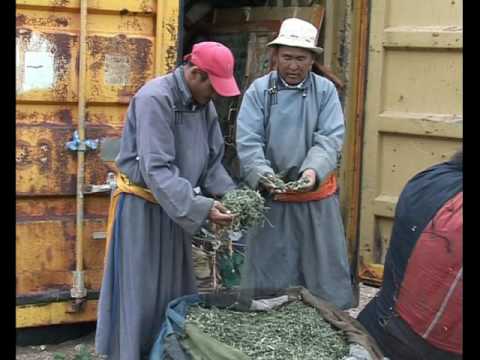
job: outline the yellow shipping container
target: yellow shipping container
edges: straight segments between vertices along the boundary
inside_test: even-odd
[[[76,202],[78,166],[77,152],[67,149],[66,144],[72,140],[76,129],[80,137],[84,122],[84,139],[104,139],[120,137],[125,112],[131,97],[148,79],[173,69],[177,58],[178,1],[98,1],[85,1],[87,13],[82,18],[79,1],[26,0],[17,2],[16,27],[16,92],[17,96],[16,119],[16,263],[17,327],[23,327],[96,320],[96,301],[102,277],[106,217],[109,201],[108,193],[89,193],[85,187],[81,233],[82,241],[77,241],[76,219],[79,212]],[[100,185],[105,183],[109,172],[115,172],[113,161],[103,161],[100,151],[84,151],[84,185]],[[73,275],[76,270],[83,274],[84,286],[88,289],[86,301],[72,302],[70,290],[74,283]],[[82,20],[86,21],[85,28],[81,29]]]

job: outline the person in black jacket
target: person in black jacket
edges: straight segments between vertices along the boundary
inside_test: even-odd
[[[463,280],[463,152],[461,149],[448,161],[431,167],[414,176],[407,184],[401,194],[396,209],[390,244],[385,261],[383,285],[376,297],[370,301],[357,318],[375,339],[386,356],[393,360],[400,359],[404,360],[425,359],[446,360],[462,358],[462,335],[463,319],[462,314]]]

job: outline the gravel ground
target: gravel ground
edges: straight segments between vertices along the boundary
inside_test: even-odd
[[[355,308],[348,310],[348,312],[352,317],[356,318],[361,311],[365,306],[377,293],[379,289],[379,288],[374,287],[365,285],[364,284],[360,284],[360,293],[359,306]]]
[[[94,332],[86,336],[54,345],[28,346],[16,346],[16,360],[91,360],[104,359],[106,358],[94,353]],[[90,356],[88,358],[87,352]]]
[[[16,360],[89,360],[106,359],[94,352],[94,333],[89,334],[89,335],[55,345],[27,346],[16,346]],[[352,317],[356,318],[358,314],[369,301],[374,297],[378,290],[377,288],[360,284],[360,302],[358,307],[353,309],[347,310]],[[86,355],[87,353],[91,356]]]

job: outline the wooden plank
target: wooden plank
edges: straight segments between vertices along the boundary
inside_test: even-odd
[[[456,26],[445,27],[423,26],[402,26],[400,27],[392,27],[385,29],[383,42],[383,46],[389,48],[428,48],[451,49],[463,49],[463,38],[462,27]]]
[[[424,114],[420,113],[390,112],[387,111],[379,115],[379,124],[378,131],[386,133],[405,134],[428,136],[443,138],[462,139],[463,135],[463,120],[462,116],[449,114]]]
[[[381,195],[376,197],[374,201],[374,213],[376,216],[380,216],[384,217],[393,218],[395,213],[395,208],[398,201],[398,196]]]
[[[363,141],[362,168],[362,176],[360,196],[361,207],[359,235],[360,234],[359,254],[365,263],[375,263],[374,255],[372,251],[374,247],[375,219],[373,206],[375,197],[378,196],[378,168],[381,158],[378,150],[380,145],[378,136],[377,123],[378,115],[381,111],[382,103],[384,97],[382,83],[384,71],[384,50],[382,43],[387,11],[387,3],[382,0],[371,1],[369,32],[369,43],[368,68],[365,110],[365,121]]]

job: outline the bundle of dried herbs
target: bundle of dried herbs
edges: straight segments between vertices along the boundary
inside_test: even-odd
[[[266,312],[242,312],[212,307],[207,309],[200,306],[191,306],[186,319],[191,321],[205,333],[219,341],[235,348],[253,359],[260,360],[281,359],[323,360],[339,360],[348,355],[349,347],[345,337],[341,331],[335,329],[319,315],[316,309],[307,305],[300,301],[296,301],[277,309]]]
[[[272,175],[270,174],[266,176],[262,175],[260,177],[262,181],[270,185],[276,190],[283,192],[293,191],[297,191],[302,189],[308,184],[309,180],[303,177],[295,181],[286,182],[278,175]]]
[[[228,192],[224,195],[221,201],[224,206],[234,214],[236,215],[231,225],[221,230],[228,231],[238,232],[245,231],[250,228],[257,225],[263,225],[267,219],[265,214],[268,209],[265,205],[265,199],[261,196],[259,192],[245,187],[243,188],[235,189]]]

